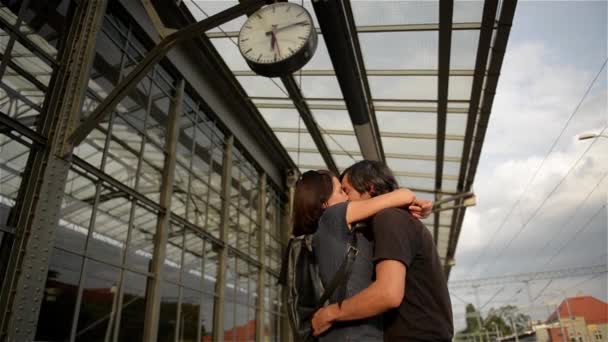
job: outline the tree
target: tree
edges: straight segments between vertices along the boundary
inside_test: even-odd
[[[473,334],[487,331],[493,333],[497,330],[502,336],[509,335],[513,333],[511,326],[511,318],[518,332],[524,331],[530,319],[528,315],[520,313],[517,307],[512,305],[505,306],[494,309],[495,308],[490,309],[485,319],[478,316],[478,311],[472,304],[468,304],[465,310],[467,327],[456,335],[456,339],[459,339],[459,336],[464,338],[463,334]],[[480,330],[479,322],[480,320],[482,324]]]
[[[498,322],[502,321],[507,327],[504,333],[508,334],[512,333],[511,324],[511,318],[512,320],[517,332],[521,332],[525,330],[530,320],[530,316],[525,314],[521,313],[517,307],[512,305],[506,305],[508,306],[503,306],[496,309],[492,308],[488,313],[486,320],[485,319],[484,324],[487,328],[487,322],[489,321]],[[502,331],[499,324],[499,329],[502,333]]]

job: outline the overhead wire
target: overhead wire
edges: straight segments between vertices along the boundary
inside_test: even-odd
[[[483,260],[482,256],[484,256],[486,252],[494,242],[513,212],[516,207],[518,206],[529,187],[538,174],[544,164],[553,151],[568,126],[588,95],[607,64],[608,58],[606,58],[602,65],[575,108],[562,128],[560,133],[553,142],[550,148],[537,168],[524,187],[519,196],[501,222],[496,230],[492,233],[491,241],[485,244],[485,247],[475,259],[475,263],[471,266],[472,270],[479,262],[479,260]]]
[[[568,177],[575,168],[587,153],[595,144],[598,140],[597,139],[592,142],[572,165],[567,172],[553,189],[547,195],[525,223],[500,251],[495,257],[494,263],[488,265],[481,273],[485,273],[488,269],[496,263],[496,261],[503,253],[521,233],[528,225],[537,215],[551,197],[561,185]],[[601,132],[603,133],[606,129],[605,127]]]

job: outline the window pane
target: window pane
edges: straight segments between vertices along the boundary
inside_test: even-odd
[[[103,340],[107,334],[111,334],[110,318],[114,313],[112,312],[116,298],[116,286],[119,274],[119,270],[117,268],[91,260],[87,260],[86,273],[84,280],[82,299],[78,321],[78,326],[76,334],[76,341],[82,341]]]
[[[44,295],[38,320],[36,335],[36,340],[53,341],[61,341],[69,339],[71,324],[74,312],[78,289],[80,273],[82,265],[82,257],[56,249],[53,249],[50,259],[50,264],[45,287]],[[56,324],[58,316],[64,321],[64,324]]]
[[[145,317],[147,277],[131,272],[125,271],[124,278],[124,293],[122,303],[122,307],[119,337],[119,341],[141,341],[143,337],[144,321]]]

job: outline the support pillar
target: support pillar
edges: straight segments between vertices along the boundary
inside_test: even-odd
[[[79,1],[66,39],[59,66],[49,87],[50,92],[45,101],[40,133],[47,139],[47,144],[32,150],[27,163],[24,181],[21,185],[16,204],[10,216],[8,225],[16,228],[10,256],[7,261],[6,272],[0,288],[0,340],[19,341],[34,341],[39,312],[44,292],[49,262],[49,258],[51,254],[67,177],[71,164],[71,155],[73,148],[67,141],[68,137],[74,130],[79,121],[95,53],[96,40],[105,12],[107,0]]]
[[[295,185],[299,177],[299,174],[297,170],[291,170],[288,174],[286,181],[287,181],[288,195],[288,204],[285,212],[284,227],[282,227],[282,234],[284,246],[286,247],[291,236],[291,230],[293,219],[293,205],[295,193]],[[289,342],[293,341],[292,329],[287,312],[287,308],[286,306],[288,293],[286,288],[283,287],[281,291],[282,301],[284,304],[282,308],[282,317],[280,322],[281,326],[281,341]]]
[[[226,278],[227,258],[228,258],[226,245],[227,241],[227,231],[229,226],[230,186],[231,188],[233,150],[234,138],[231,134],[225,141],[222,170],[222,183],[221,181],[222,190],[221,194],[222,198],[221,219],[219,236],[224,245],[218,253],[218,270],[215,291],[216,295],[214,301],[213,334],[213,341],[224,341],[224,310],[225,300]]]
[[[263,328],[264,330],[265,311],[264,292],[266,280],[266,266],[264,258],[266,254],[265,249],[265,229],[264,231],[266,220],[266,174],[262,173],[260,176],[259,185],[260,189],[258,195],[258,221],[259,231],[257,245],[258,243],[258,259],[261,265],[259,270],[258,277],[256,315],[256,333],[255,335],[256,341],[263,341],[264,333]]]
[[[175,96],[170,109],[164,153],[165,155],[161,184],[160,201],[160,211],[158,215],[154,246],[154,250],[151,269],[153,277],[150,281],[149,297],[146,302],[146,307],[144,327],[144,341],[155,341],[157,340],[163,277],[162,272],[166,254],[166,247],[168,240],[168,233],[170,226],[171,206],[176,160],[176,150],[179,125],[181,114],[185,81],[182,79],[177,84]]]

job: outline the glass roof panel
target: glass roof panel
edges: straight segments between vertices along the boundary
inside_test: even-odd
[[[448,95],[448,99],[469,99],[471,96],[473,77],[471,76],[449,76]]]
[[[217,39],[212,39],[211,42],[222,57],[225,62],[231,70],[250,70],[244,58],[242,57],[237,44],[237,40],[232,38],[219,38]]]
[[[423,173],[427,173],[434,176],[435,172],[435,161],[425,160],[410,160],[390,158],[386,158],[387,163],[391,169],[395,172],[404,172]]]
[[[322,35],[318,35],[318,39],[317,48],[312,58],[303,68],[303,70],[312,70],[316,69],[325,70],[332,69],[333,71],[333,66],[327,49],[325,41]]]
[[[435,155],[436,151],[436,144],[435,140],[427,139],[416,139],[396,138],[392,138],[382,137],[382,141],[385,153],[398,153],[407,154],[430,155]]]
[[[344,130],[353,131],[352,122],[348,113],[346,110],[312,110],[313,115],[317,123],[322,129],[327,130]]]
[[[482,18],[483,8],[484,1],[458,0],[454,2],[453,13],[453,22],[456,23],[481,22]]]
[[[393,77],[381,76],[368,76],[371,93],[373,98],[382,98],[397,99],[401,98],[410,99],[433,100],[437,99],[437,77],[421,76]]]
[[[237,79],[240,83],[243,88],[249,96],[261,96],[280,97],[284,97],[287,93],[280,82],[272,79],[259,76],[238,76]]]
[[[264,108],[260,108],[259,110],[262,115],[271,128],[277,128],[275,127],[286,128],[296,128],[306,129],[303,123],[299,123],[299,113],[294,109],[286,109]]]
[[[394,32],[372,33],[359,33],[359,40],[364,61],[367,69],[437,69],[438,57],[438,31],[422,31],[418,32]]]
[[[464,135],[466,130],[467,115],[457,114],[448,114],[446,122],[446,134]]]
[[[316,165],[321,166],[326,165],[320,153],[313,153],[293,152],[289,152],[290,157],[292,158],[297,165]]]
[[[376,111],[376,116],[379,128],[381,132],[397,132],[420,133],[435,134],[437,127],[437,115],[434,113],[399,112],[388,112]]]
[[[337,78],[334,76],[301,76],[301,87],[303,95],[306,97],[323,98],[323,97],[336,98],[341,98],[342,94]],[[298,76],[294,79],[299,83],[300,79]]]
[[[430,190],[434,188],[434,178],[424,178],[404,176],[396,176],[397,181],[400,186],[409,188],[418,189],[428,189]]]
[[[327,145],[330,150],[345,151],[355,151],[359,149],[357,139],[355,135],[322,134]],[[353,156],[356,158],[358,156]]]
[[[375,25],[393,25],[414,24],[439,23],[439,10],[437,1],[354,1],[351,3],[356,25],[360,26]]]
[[[479,30],[458,30],[452,32],[452,38],[450,54],[450,69],[463,69],[474,70],[476,58],[479,35]]]
[[[309,133],[301,133],[299,134],[295,133],[291,133],[275,132],[275,134],[284,147],[288,149],[315,149],[316,151],[316,146],[312,138]]]
[[[446,140],[444,147],[444,155],[447,156],[461,158],[462,156],[462,152],[464,143],[463,141],[453,140]]]

